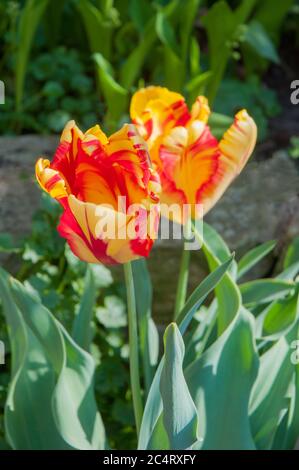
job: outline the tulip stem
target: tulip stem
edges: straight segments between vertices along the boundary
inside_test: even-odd
[[[131,388],[132,392],[133,404],[135,419],[137,434],[138,437],[140,429],[143,411],[143,408],[141,394],[140,378],[139,359],[138,336],[137,319],[135,295],[134,284],[133,280],[132,267],[130,262],[124,264],[124,272],[127,295],[128,316],[129,336],[129,350],[130,372]]]
[[[184,242],[181,258],[179,275],[176,296],[174,316],[174,320],[176,320],[180,312],[184,306],[186,302],[188,284],[189,274],[190,254],[190,250],[186,248],[185,244]],[[191,223],[187,222],[185,229],[185,239],[188,239],[190,237],[191,229]]]

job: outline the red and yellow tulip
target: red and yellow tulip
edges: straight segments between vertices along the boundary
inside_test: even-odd
[[[40,158],[36,164],[36,177],[41,187],[61,204],[64,210],[58,228],[59,234],[67,240],[72,250],[81,260],[92,263],[102,262],[106,264],[123,263],[148,255],[158,232],[159,216],[159,202],[160,182],[157,173],[152,169],[146,145],[132,124],[127,124],[108,138],[97,125],[83,134],[72,120],[67,125],[62,134],[60,144],[51,163],[46,159]],[[107,230],[109,223],[114,229],[113,237]]]
[[[191,209],[192,218],[198,218],[207,213],[219,199],[235,177],[240,173],[252,153],[256,142],[257,132],[255,123],[245,110],[240,111],[236,115],[233,123],[219,142],[212,134],[207,124],[210,112],[206,97],[199,96],[189,111],[183,96],[166,88],[151,86],[137,91],[132,99],[130,110],[131,118],[143,138],[147,141],[152,161],[160,176],[162,186],[161,203],[161,213],[179,222],[183,222],[183,211],[173,213],[168,210],[170,206],[176,204],[182,207],[187,204]]]

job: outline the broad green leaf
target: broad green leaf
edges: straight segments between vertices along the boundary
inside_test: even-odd
[[[86,276],[85,274],[84,284],[85,288],[82,296],[80,304],[79,309],[75,317],[73,324],[72,332],[72,336],[75,342],[81,347],[87,351],[89,351],[92,339],[92,321],[97,295],[97,290],[93,272],[91,268],[87,264]]]
[[[200,47],[198,42],[196,38],[194,36],[191,40],[190,51],[190,59],[189,57],[190,63],[190,74],[193,78],[199,75],[200,75],[201,71],[200,60]]]
[[[183,8],[185,13],[181,15],[180,29],[181,47],[181,52],[182,60],[185,65],[185,67],[189,67],[188,61],[189,59],[190,43],[192,36],[192,31],[195,20],[200,6],[201,0],[185,0]]]
[[[1,233],[0,236],[0,254],[1,252],[8,253],[16,253],[20,252],[20,248],[17,247],[15,242],[13,240],[12,236],[8,233]]]
[[[96,53],[93,57],[97,66],[97,71],[101,87],[102,92],[105,98],[107,105],[107,114],[111,119],[113,121],[117,123],[120,118],[124,112],[126,108],[128,99],[128,95],[127,90],[117,83],[113,77],[112,70],[110,65],[100,53]]]
[[[0,271],[1,297],[3,301],[5,314],[9,328],[13,359],[12,380],[6,407],[5,416],[7,433],[12,447],[18,449],[103,449],[105,445],[105,436],[102,421],[96,407],[93,389],[94,362],[91,356],[76,345],[62,326],[40,302],[37,298],[32,296],[20,283],[7,276],[4,271]],[[28,422],[35,424],[28,427]]]
[[[287,267],[282,272],[277,275],[275,279],[277,280],[288,281],[292,281],[296,280],[296,276],[298,275],[299,271],[299,260],[297,260],[297,261]]]
[[[181,91],[184,82],[184,78],[185,72],[184,65],[181,59],[175,54],[171,48],[166,45],[165,44],[163,54],[164,76],[164,84],[170,89],[174,91]]]
[[[276,241],[269,241],[265,243],[258,246],[254,248],[248,252],[242,257],[238,263],[238,278],[240,278],[251,269],[268,254],[272,251],[276,244]]]
[[[186,381],[198,411],[200,441],[196,447],[202,449],[217,450],[226,449],[245,450],[256,449],[251,433],[248,412],[249,396],[258,372],[258,357],[254,340],[253,321],[252,316],[242,308],[224,332],[202,356],[194,361],[185,371]]]
[[[179,55],[179,46],[177,42],[175,32],[169,19],[164,9],[159,9],[156,16],[156,29],[157,35],[163,44],[169,48],[175,55]]]
[[[32,42],[41,19],[50,0],[27,0],[23,9],[22,10],[18,30],[18,41],[21,46],[17,48],[15,71],[15,94],[17,111],[21,111],[24,91],[24,84]]]
[[[224,262],[228,259],[227,258],[231,256],[231,253],[227,245],[223,239],[215,229],[211,226],[205,222],[203,224],[203,241],[204,245],[202,246],[208,245],[210,249],[222,264]],[[236,262],[237,261],[233,260],[230,272],[235,280],[237,268]]]
[[[257,0],[243,0],[239,8],[234,11],[230,8],[227,2],[220,0],[212,5],[202,20],[204,26],[207,32],[209,47],[209,53],[210,69],[213,75],[208,85],[207,96],[211,104],[213,103],[230,57],[233,43],[236,42],[238,29],[248,18]]]
[[[52,48],[56,46],[59,39],[59,35],[61,31],[61,27],[63,19],[63,11],[67,0],[52,0],[48,2],[48,5],[46,10],[46,14],[44,18],[44,25],[46,37],[46,40],[51,47]]]
[[[294,355],[293,362],[295,366],[294,383],[292,384],[291,395],[290,410],[289,410],[287,426],[285,440],[285,449],[293,449],[298,442],[299,428],[299,356],[298,352],[299,348],[299,332],[297,332],[297,339],[291,345],[292,351],[292,355]]]
[[[157,366],[159,351],[159,335],[155,324],[151,316],[152,294],[152,287],[150,278],[145,259],[142,258],[133,262],[132,266],[134,281],[135,295],[139,326],[141,354],[145,378],[146,391],[148,391],[152,382],[156,366]]]
[[[111,53],[111,41],[113,28],[113,24],[107,21],[103,16],[101,12],[91,1],[87,0],[80,0],[75,2],[76,7],[82,18],[83,22],[87,35],[91,52],[94,53],[101,53],[105,58],[109,60]]]
[[[221,264],[205,278],[202,282],[193,292],[187,300],[185,305],[178,316],[177,321],[179,325],[181,333],[184,334],[190,323],[195,313],[206,298],[207,293],[211,292],[218,284],[226,274],[231,266],[233,261],[233,257],[231,257],[222,264]]]
[[[13,299],[10,286],[9,277],[4,271],[0,269],[0,297],[2,301],[4,314],[6,318],[10,339],[12,355],[12,375],[5,408],[5,418],[6,438],[13,449],[57,449],[70,449],[71,447],[63,438],[57,428],[51,408],[51,401],[55,386],[55,375],[52,364],[41,349],[38,339],[31,333]],[[28,426],[28,423],[34,423],[34,426]],[[61,347],[60,341],[57,348]]]
[[[257,319],[257,328],[258,326],[257,334],[259,337],[266,338],[270,340],[276,340],[289,331],[297,320],[299,315],[298,292],[294,295],[285,299],[279,299],[271,303]]]
[[[233,261],[230,272],[226,272],[221,280],[215,289],[218,305],[217,325],[218,333],[218,337],[224,331],[237,314],[241,305],[241,297],[239,289],[234,280],[236,273],[236,263]],[[202,242],[202,247],[210,268],[212,270],[221,265],[221,261],[229,250],[221,238],[214,229],[204,222],[203,229],[203,238],[201,239],[200,235],[196,229],[195,224],[193,224],[194,233],[198,240]]]
[[[151,441],[152,436],[156,427],[161,428],[159,425],[159,417],[161,416],[162,406],[161,396],[159,390],[160,379],[164,361],[164,357],[163,356],[157,369],[149,392],[144,411],[139,438],[138,449],[147,449]],[[177,321],[181,334],[183,335],[191,321],[195,312],[205,300],[210,292],[214,289],[217,284],[231,265],[232,259],[229,260],[216,269],[206,277],[189,298]],[[163,439],[163,434],[160,438]]]
[[[146,0],[129,0],[129,13],[135,26],[141,35],[144,31],[148,22],[153,15],[154,11],[151,3]]]
[[[172,323],[167,328],[164,335],[164,362],[160,382],[160,389],[163,405],[163,409],[162,413],[164,426],[167,433],[169,444],[168,448],[172,450],[189,449],[198,439],[197,433],[198,423],[197,411],[187,386],[183,371],[183,364],[185,349],[183,340],[179,330],[176,324]]]
[[[257,8],[254,17],[254,19],[260,22],[266,30],[271,38],[277,45],[279,38],[280,30],[283,24],[284,20],[286,16],[289,12],[291,7],[294,3],[294,0],[264,0],[261,2],[257,2]]]
[[[285,269],[289,267],[294,264],[299,262],[299,237],[295,237],[289,246],[286,253],[284,261],[284,267]]]
[[[269,349],[261,356],[258,376],[254,386],[250,400],[250,417],[251,427],[256,445],[260,449],[266,450],[271,448],[277,428],[281,417],[281,413],[285,411],[288,405],[287,394],[295,370],[295,366],[292,362],[291,357],[292,352],[291,345],[298,337],[298,325],[295,325],[291,331],[286,336],[282,337]]]
[[[278,54],[274,45],[267,33],[262,24],[255,20],[253,20],[247,27],[245,35],[245,42],[261,57],[271,61],[279,65],[280,61]]]
[[[207,14],[202,19],[203,24],[207,32],[209,48],[209,61],[210,69],[213,74],[212,78],[209,83],[207,95],[210,103],[212,104],[217,92],[226,67],[227,62],[230,56],[231,45],[229,41],[233,36],[235,29],[235,22],[233,12],[225,1],[218,1],[209,9]]]
[[[190,96],[190,102],[192,103],[195,101],[196,97],[203,93],[203,91],[206,85],[210,79],[212,74],[209,70],[200,74],[193,78],[186,84],[185,88],[188,93]]]
[[[129,90],[132,86],[136,80],[141,74],[141,70],[145,60],[154,45],[154,44],[157,39],[157,37],[154,26],[154,21],[150,20],[145,30],[144,34],[141,38],[139,43],[135,49],[131,53],[121,67],[120,72],[120,85]]]
[[[259,279],[257,280],[251,281],[244,283],[240,285],[240,292],[241,292],[244,305],[248,305],[258,303],[265,303],[270,302],[274,300],[283,298],[293,290],[295,286],[293,282],[276,279]]]

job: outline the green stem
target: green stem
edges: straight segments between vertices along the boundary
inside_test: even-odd
[[[180,312],[184,306],[186,302],[188,284],[189,274],[190,254],[190,250],[185,250],[185,242],[184,244],[181,259],[179,275],[176,296],[174,316],[174,320],[176,320]],[[187,222],[187,233],[184,237],[188,239],[191,229],[190,231],[191,226],[190,222]]]
[[[124,266],[124,271],[127,294],[128,315],[129,333],[129,349],[130,371],[130,377],[134,411],[137,433],[138,437],[140,429],[143,411],[140,382],[139,361],[138,338],[137,318],[134,286],[131,263],[126,263]]]

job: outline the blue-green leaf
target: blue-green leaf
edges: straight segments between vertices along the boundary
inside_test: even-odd
[[[250,393],[256,377],[258,368],[258,357],[254,339],[253,320],[251,314],[242,309],[223,333],[203,355],[194,361],[186,370],[185,376],[192,396],[198,411],[200,440],[196,447],[202,449],[218,450],[223,449],[232,449],[239,450],[254,449],[255,445],[251,433],[248,412],[248,406]]]
[[[169,449],[173,450],[190,448],[198,439],[197,431],[198,427],[198,422],[197,411],[187,386],[183,371],[183,364],[185,349],[183,340],[179,330],[176,324],[172,323],[167,328],[164,335],[164,343],[165,347],[164,362],[160,382],[160,389],[163,405],[163,422],[167,433],[169,444]]]
[[[17,449],[103,449],[105,445],[104,427],[96,407],[93,388],[94,362],[91,356],[75,344],[63,327],[40,302],[36,297],[31,294],[18,282],[8,277],[2,269],[0,275],[0,292],[9,329],[13,357],[12,380],[5,411],[6,429],[10,444]],[[35,425],[28,426],[28,422]]]

